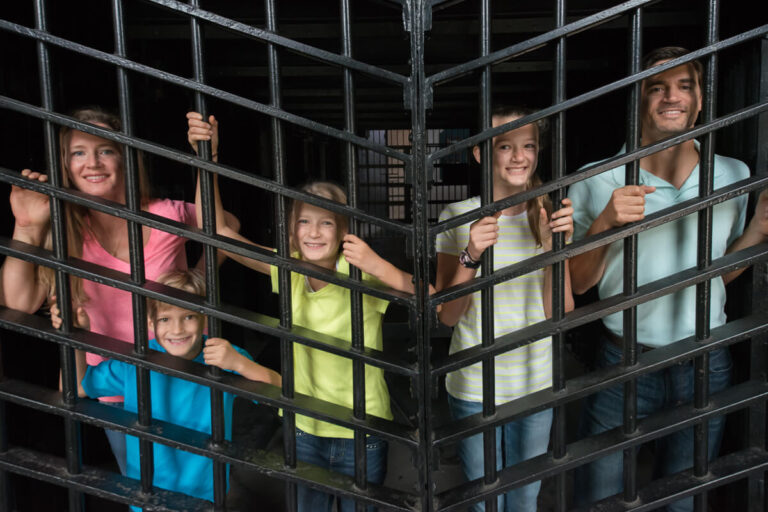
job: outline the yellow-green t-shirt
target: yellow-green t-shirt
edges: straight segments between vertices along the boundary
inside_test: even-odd
[[[348,289],[330,283],[319,290],[312,291],[304,275],[291,272],[291,285],[293,324],[345,340],[351,341],[351,297]],[[299,343],[294,343],[294,383],[296,392],[308,395],[353,409],[352,363],[351,359],[308,347]],[[366,413],[392,420],[389,395],[382,369],[365,365]],[[382,319],[389,302],[363,293],[364,346],[382,350]],[[352,430],[306,416],[296,415],[296,427],[308,433],[322,437],[353,438]],[[337,262],[337,272],[349,275],[349,264],[341,254]],[[271,266],[273,292],[278,294],[278,267]],[[363,281],[375,281],[375,277],[362,273]]]

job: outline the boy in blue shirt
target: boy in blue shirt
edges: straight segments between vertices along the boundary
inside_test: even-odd
[[[203,334],[206,318],[198,313],[148,298],[147,303],[149,325],[156,337],[149,341],[149,348],[186,359],[215,366],[238,373],[249,379],[281,386],[281,378],[279,374],[254,362],[248,353],[220,338],[206,338]],[[206,386],[156,372],[150,372],[152,417],[205,433],[211,433],[211,414],[210,389]],[[153,486],[179,492],[213,501],[213,465],[211,459],[154,442],[153,446],[154,460]],[[124,409],[137,413],[136,368],[127,362],[107,359],[96,366],[86,366],[85,352],[77,351],[78,394],[82,397],[124,395]],[[156,282],[204,296],[205,284],[199,273],[188,270],[168,272],[159,278]],[[139,440],[133,436],[126,436],[127,454],[127,476],[140,479]],[[231,440],[234,395],[223,392],[223,404],[226,440]],[[88,317],[82,308],[77,308],[77,323],[86,330],[89,326]],[[53,326],[57,328],[62,324],[58,308],[54,305],[51,309]]]

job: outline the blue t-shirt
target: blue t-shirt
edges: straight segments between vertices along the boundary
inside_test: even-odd
[[[638,233],[637,278],[639,286],[674,274],[697,265],[697,213]],[[639,343],[654,347],[660,347],[695,334],[696,300],[695,285],[638,305],[637,339]],[[574,240],[581,240],[609,201],[612,191],[625,185],[625,167],[621,166],[572,185],[567,195],[573,202]],[[712,259],[722,257],[732,242],[742,234],[746,215],[747,195],[742,195],[713,206]],[[698,164],[680,188],[640,168],[639,184],[657,187],[655,191],[645,196],[645,216],[698,196],[699,169]],[[607,250],[605,271],[598,284],[600,299],[623,293],[623,239],[611,244]],[[714,167],[714,190],[719,189],[749,177],[749,168],[741,161],[715,154]],[[722,278],[711,279],[711,328],[726,323],[725,306],[725,287]],[[623,331],[622,311],[602,318],[605,326],[619,337]]]
[[[202,385],[156,372],[150,370],[152,418],[169,422],[205,433],[211,433],[211,411],[210,388]],[[153,484],[157,487],[184,493],[188,495],[213,501],[213,463],[209,458],[153,442],[154,464]],[[96,366],[89,366],[82,383],[85,392],[91,397],[121,395],[125,397],[124,408],[129,411],[138,412],[137,402],[136,367],[128,363],[112,359],[104,361]],[[140,480],[140,462],[139,441],[137,437],[127,435],[127,476]],[[223,409],[225,425],[225,438],[231,441],[233,403],[235,395],[224,392],[223,397]],[[149,348],[162,352],[166,350],[154,339],[149,341]],[[202,351],[193,361],[205,364]],[[246,351],[233,345],[240,354],[252,359]]]

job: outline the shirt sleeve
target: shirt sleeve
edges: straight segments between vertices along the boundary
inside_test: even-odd
[[[572,202],[574,211],[573,215],[574,227],[573,241],[583,239],[596,218],[592,208],[590,191],[586,181],[581,181],[572,185],[567,193]]]
[[[436,237],[435,245],[436,247],[436,252],[449,254],[457,256],[465,247],[459,247],[457,231],[455,228],[439,233]],[[455,216],[453,209],[450,204],[444,208],[439,217],[439,222],[442,222]]]
[[[127,367],[133,368],[132,366],[117,360],[112,359],[103,361],[96,366],[89,366],[83,379],[82,385],[87,395],[96,398],[96,397],[122,395],[124,394],[125,378],[125,374]]]
[[[363,294],[363,299],[364,307],[372,307],[376,311],[382,314],[386,312],[389,304],[388,300],[367,294]],[[378,279],[371,275],[361,272],[361,277],[363,282],[368,283],[383,284]]]
[[[738,217],[731,230],[727,243],[728,248],[737,238],[739,238],[743,233],[746,221],[746,215],[748,200],[748,194],[743,194],[732,200],[736,202],[738,211]],[[749,167],[743,162],[734,159],[735,164],[734,177],[733,182],[742,180],[748,178],[750,175]]]
[[[182,222],[188,225],[197,226],[196,207],[194,203],[184,202],[183,207],[182,216],[183,214]]]

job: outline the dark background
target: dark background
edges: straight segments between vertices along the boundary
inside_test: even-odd
[[[179,15],[144,2],[130,1],[125,6],[128,58],[182,77],[193,77],[189,22]],[[204,30],[207,84],[262,103],[269,103],[266,45],[209,26]],[[567,39],[567,97],[572,97],[623,77],[627,73],[628,36],[626,15]],[[284,110],[338,128],[343,128],[342,70],[281,49],[282,94]],[[614,154],[624,141],[628,91],[618,91],[571,110],[566,115],[566,169],[571,173],[586,163]],[[185,112],[194,107],[193,93],[131,71],[130,75],[135,135],[187,153]],[[353,52],[355,59],[407,75],[409,71],[409,40],[402,23],[402,12],[388,2],[354,1],[352,17]],[[208,98],[208,109],[221,120],[221,163],[272,179],[270,119],[215,98]],[[52,46],[54,110],[63,114],[77,107],[94,104],[117,110],[116,70],[94,59]],[[479,3],[449,2],[435,9],[425,48],[426,76],[479,56]],[[494,101],[541,107],[551,104],[553,80],[553,44],[492,67]],[[706,1],[678,0],[658,3],[644,10],[643,44],[646,49],[675,44],[695,49],[705,45]],[[285,123],[288,181],[295,186],[313,177],[345,182],[342,142]],[[109,53],[115,51],[110,1],[80,0],[76,2],[48,2],[49,33]],[[279,34],[338,54],[341,50],[339,12],[336,2],[293,1],[276,3]],[[0,95],[35,105],[41,105],[36,42],[0,28]],[[759,43],[752,40],[719,54],[718,115],[726,114],[758,101]],[[357,132],[365,137],[367,130],[409,129],[412,115],[403,105],[401,88],[355,73]],[[49,343],[1,330],[3,374],[50,387],[57,386],[58,348]],[[0,108],[0,168],[47,170],[43,145],[43,123],[37,119]],[[520,42],[554,28],[551,3],[529,1],[493,2],[492,51]],[[433,108],[427,114],[428,129],[464,128],[474,132],[478,125],[479,74],[473,73],[435,88]],[[240,218],[244,235],[255,241],[273,246],[275,237],[274,198],[266,192],[223,180],[222,191],[226,207]],[[9,405],[9,443],[63,456],[62,425],[59,418]],[[277,306],[267,278],[228,262],[221,268],[222,300],[277,317]],[[190,167],[147,154],[155,196],[193,201],[194,173]],[[722,130],[717,136],[717,152],[743,160],[754,170],[758,148],[756,120],[747,120]],[[756,2],[721,2],[720,35],[723,39],[768,22]],[[51,496],[65,504],[64,490],[13,476],[19,510],[50,510]],[[258,360],[279,370],[279,357],[276,340],[227,324],[224,333],[235,343],[246,346]],[[265,27],[262,3],[229,0],[203,2],[201,7],[256,27]],[[750,272],[729,287],[729,319],[747,313],[751,303]],[[111,458],[100,430],[86,426],[85,462],[109,467]],[[33,1],[0,2],[0,19],[33,28]],[[594,325],[569,334],[569,343],[575,350],[573,371],[581,371],[588,360]],[[385,236],[369,240],[375,249],[404,269],[411,268],[403,242],[393,243]],[[403,422],[411,418],[415,406],[406,383],[392,379],[393,395]],[[403,310],[391,308],[388,350],[407,350],[410,341],[403,339],[397,326],[408,320]],[[619,3],[600,0],[570,2],[569,22]],[[479,167],[467,164],[455,168],[451,179],[478,190]],[[737,414],[729,422],[724,450],[738,448],[744,418]],[[0,204],[0,235],[11,237],[14,222],[7,203]],[[736,375],[747,376],[747,348],[736,346]],[[538,170],[547,179],[549,157],[545,154]],[[438,353],[447,349],[444,340],[435,346]],[[190,258],[195,259],[200,248],[190,247]],[[593,299],[590,293],[579,304]]]

